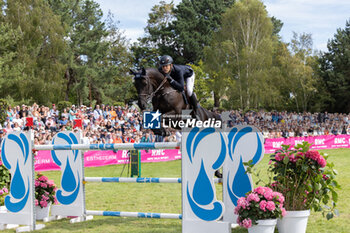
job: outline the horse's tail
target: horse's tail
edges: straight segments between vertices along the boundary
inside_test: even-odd
[[[197,111],[199,116],[202,121],[210,119],[221,120],[221,116],[218,114],[214,112],[212,112],[200,106],[201,107],[198,107]]]

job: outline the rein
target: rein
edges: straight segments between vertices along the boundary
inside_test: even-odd
[[[167,80],[165,77],[162,82],[157,88],[156,90],[149,94],[139,94],[145,96],[146,96],[147,102],[148,103],[149,103],[153,100],[152,99],[155,95],[163,86],[166,82]],[[147,85],[149,86],[149,90],[151,86],[150,84],[149,77],[147,77]],[[165,94],[167,94],[166,92]]]

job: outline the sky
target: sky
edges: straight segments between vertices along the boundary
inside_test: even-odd
[[[290,42],[294,32],[299,34],[306,33],[312,34],[313,44],[313,49],[323,51],[327,51],[327,43],[329,39],[333,39],[338,28],[344,29],[347,20],[350,20],[350,0],[262,0],[265,5],[268,12],[269,16],[274,16],[279,19],[284,23],[283,27],[280,33],[284,42]],[[99,4],[105,15],[110,11],[120,23],[118,26],[123,32],[125,36],[133,42],[144,35],[144,29],[147,25],[148,15],[154,5],[159,4],[160,0],[94,0]],[[182,0],[174,0],[175,6]],[[165,0],[168,4],[171,0]]]

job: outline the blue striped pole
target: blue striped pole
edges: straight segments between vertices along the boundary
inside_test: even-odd
[[[181,178],[152,178],[146,177],[142,178],[138,178],[118,177],[85,177],[84,180],[86,182],[98,182],[102,183],[105,182],[124,183],[182,183]],[[213,183],[222,183],[222,179],[220,178],[215,178]]]
[[[100,216],[107,216],[122,217],[126,217],[145,218],[149,218],[168,219],[182,219],[182,215],[181,214],[161,213],[154,213],[134,212],[130,212],[110,211],[99,211],[87,210],[86,213],[86,215]]]
[[[34,150],[89,150],[87,151],[96,150],[130,150],[137,149],[135,150],[144,149],[179,149],[181,143],[179,142],[162,142],[160,143],[126,143],[120,144],[122,143],[112,144],[73,144],[63,145],[65,144],[59,145],[34,145]]]

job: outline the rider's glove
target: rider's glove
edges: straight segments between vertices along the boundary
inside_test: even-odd
[[[171,83],[173,80],[173,79],[168,73],[166,76],[167,80]]]

